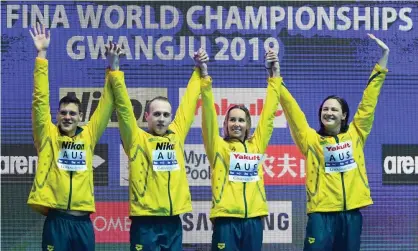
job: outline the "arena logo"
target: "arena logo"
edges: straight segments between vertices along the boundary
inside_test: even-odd
[[[397,185],[418,184],[418,145],[382,145],[382,168],[383,178],[382,182],[386,185]]]
[[[129,202],[96,202],[96,212],[91,217],[95,231],[96,241],[99,243],[129,243],[129,231],[131,224],[129,217]],[[292,243],[292,201],[269,201],[269,214],[263,218],[263,243]],[[211,206],[211,201],[192,201],[194,211],[180,215],[183,231],[183,244],[211,243],[212,229],[213,229],[209,214]]]
[[[21,183],[32,184],[36,171],[38,163],[38,158],[36,148],[31,144],[24,144],[8,145],[5,144],[1,146],[2,157],[1,155],[1,168],[2,184],[12,183],[10,184]],[[95,148],[95,154],[93,157],[92,163],[94,170],[94,186],[108,186],[108,144],[98,144]]]
[[[218,116],[218,126],[223,128],[223,121],[227,111],[233,105],[238,104],[245,105],[249,110],[251,116],[253,129],[257,125],[263,108],[266,95],[266,88],[213,88],[213,91],[215,106]],[[275,114],[276,117],[273,122],[274,128],[287,128],[287,123],[282,109],[279,105]],[[200,128],[202,123],[202,100],[199,98],[197,105],[195,115],[195,119],[192,125],[193,128]],[[184,95],[186,88],[179,88],[179,99]]]
[[[167,96],[167,88],[127,88],[129,94],[137,124],[139,127],[143,127],[147,126],[144,110],[148,102],[157,96]],[[97,108],[101,95],[102,97],[103,88],[60,88],[60,97],[70,94],[74,95],[81,100],[81,106],[80,108],[83,113],[81,124],[86,124],[90,119],[94,112]],[[108,127],[118,127],[118,123],[117,118],[116,111],[113,111]]]

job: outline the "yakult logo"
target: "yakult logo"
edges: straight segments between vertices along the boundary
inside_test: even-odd
[[[261,157],[257,155],[258,156],[252,155],[252,156],[244,154],[235,153],[233,154],[236,159],[243,160],[261,160]]]
[[[250,113],[252,121],[252,127],[255,128],[258,123],[258,121],[263,109],[266,95],[266,88],[214,88],[213,91],[215,101],[214,104],[218,118],[218,126],[222,128],[224,118],[229,108],[234,105],[243,105],[247,107]],[[276,117],[273,123],[274,128],[286,128],[287,126],[286,120],[283,111],[279,105],[275,114]],[[197,103],[195,114],[195,119],[192,125],[193,128],[200,128],[202,123],[202,106],[203,104],[200,98]],[[179,100],[183,97],[185,92],[185,88],[179,88]]]
[[[333,151],[342,150],[348,148],[352,147],[351,146],[351,144],[347,142],[347,143],[342,144],[344,145],[339,145],[331,147],[327,147],[325,148],[329,151]]]

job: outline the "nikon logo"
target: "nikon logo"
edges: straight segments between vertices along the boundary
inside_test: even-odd
[[[383,177],[383,184],[401,185],[410,184],[418,184],[418,145],[382,145],[382,161],[383,171],[382,169]]]
[[[174,144],[170,144],[169,142],[158,142],[156,146],[156,150],[174,150]]]
[[[63,142],[62,145],[62,149],[75,150],[84,150],[84,144],[79,144],[72,142]]]
[[[80,100],[81,104],[80,108],[83,113],[83,116],[81,122],[82,125],[87,123],[97,108],[101,97],[103,93],[103,88],[60,88],[60,98],[69,94],[74,95]],[[145,127],[147,126],[145,118],[145,114],[144,110],[147,103],[156,96],[167,96],[167,88],[127,88],[130,98],[132,105],[135,118],[139,127]],[[117,111],[113,111],[113,113],[108,124],[108,127],[118,127],[118,122],[116,112]]]

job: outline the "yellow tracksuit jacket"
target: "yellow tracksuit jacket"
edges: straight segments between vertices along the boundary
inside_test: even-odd
[[[293,97],[284,85],[282,85],[280,101],[289,125],[293,139],[301,152],[306,157],[306,175],[307,209],[307,213],[320,212],[333,212],[349,210],[363,207],[373,204],[371,197],[370,192],[363,149],[367,138],[371,130],[374,118],[374,114],[381,88],[386,77],[387,69],[383,69],[377,64],[372,72],[360,103],[347,132],[338,134],[337,136],[321,136],[313,129],[309,125],[304,114]],[[351,169],[344,171],[326,172],[326,163],[330,163],[336,159],[353,162]]]
[[[104,88],[104,92],[100,100],[97,108],[87,125],[77,128],[76,136],[70,137],[61,135],[58,127],[51,122],[49,95],[48,62],[46,59],[36,58],[34,73],[34,88],[32,108],[32,122],[34,142],[38,153],[38,165],[33,184],[27,203],[33,208],[46,216],[49,208],[95,212],[94,192],[92,159],[95,146],[106,127],[111,115],[113,108],[113,100],[112,91],[110,85],[106,83]],[[73,160],[83,162],[81,169],[76,171],[67,171],[62,163],[66,156],[72,156]]]
[[[200,73],[196,68],[189,81],[186,92],[182,99],[174,119],[168,128],[167,133],[163,136],[156,136],[146,132],[137,126],[137,124],[125,84],[124,73],[120,71],[113,71],[109,73],[109,80],[112,84],[119,124],[124,150],[129,159],[129,194],[130,216],[167,216],[178,215],[192,210],[191,197],[186,173],[184,157],[184,143],[188,132],[194,119],[194,115],[198,98],[200,94]],[[160,151],[161,154],[166,154],[168,150],[174,151],[179,169],[170,171],[155,171],[156,165],[153,164],[156,159],[155,152]]]
[[[268,209],[264,185],[262,162],[261,160],[257,166],[258,181],[250,182],[230,181],[230,157],[237,153],[244,154],[264,154],[273,131],[273,123],[278,106],[280,85],[282,81],[282,77],[270,78],[268,80],[267,95],[261,115],[253,136],[243,142],[237,139],[233,139],[225,140],[219,136],[219,131],[212,89],[212,78],[203,78],[201,83],[202,101],[202,130],[205,148],[208,159],[212,168],[212,206],[210,214],[210,218],[225,217],[250,218],[260,216],[264,216],[268,214]]]

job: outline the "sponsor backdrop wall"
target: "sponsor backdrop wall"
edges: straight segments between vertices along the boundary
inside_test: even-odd
[[[123,44],[128,53],[120,68],[125,72],[127,85],[139,126],[144,127],[144,105],[155,95],[167,95],[176,109],[183,94],[193,67],[192,52],[204,46],[212,58],[208,69],[213,79],[215,101],[221,123],[229,104],[241,103],[249,106],[255,126],[264,104],[266,80],[263,58],[266,47],[280,48],[281,69],[284,80],[304,111],[312,127],[318,127],[317,108],[324,97],[335,94],[345,97],[354,113],[373,67],[381,55],[380,49],[365,34],[372,33],[387,43],[391,50],[388,75],[377,107],[374,126],[365,149],[368,174],[374,205],[363,210],[364,220],[361,250],[418,250],[418,56],[418,3],[414,1],[390,2],[344,1],[259,1],[246,2],[236,1],[113,2],[53,1],[2,1],[1,12],[1,157],[1,250],[39,250],[44,217],[29,210],[26,201],[37,165],[37,158],[32,139],[30,114],[33,85],[33,69],[36,53],[28,29],[37,19],[49,25],[51,32],[51,44],[48,52],[49,66],[51,111],[54,118],[60,97],[72,91],[82,101],[83,123],[87,122],[95,109],[102,92],[106,63],[104,55],[104,44],[111,40]],[[302,250],[306,221],[305,196],[305,161],[293,143],[282,110],[278,107],[274,124],[274,133],[267,151],[264,164],[266,189],[270,212],[264,221],[264,250]],[[92,217],[96,233],[97,250],[127,250],[130,222],[128,216],[127,159],[122,150],[115,113],[96,150],[94,161],[97,211]],[[201,104],[199,100],[194,123],[187,139],[184,151],[192,194],[194,211],[181,216],[184,230],[184,250],[208,250],[212,226],[208,217],[211,204],[210,179],[211,175],[201,138]]]

